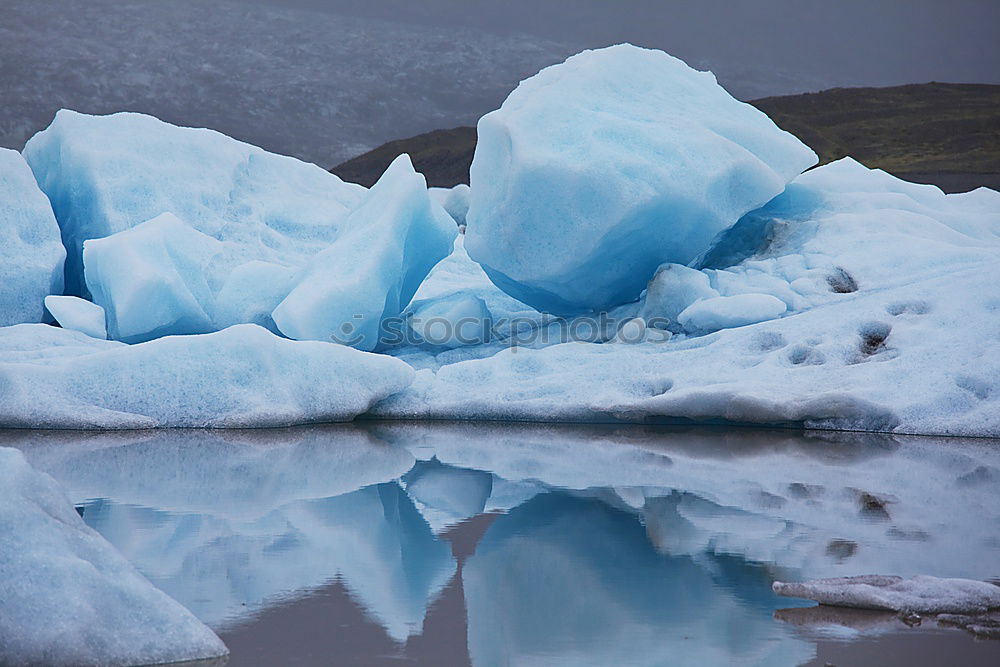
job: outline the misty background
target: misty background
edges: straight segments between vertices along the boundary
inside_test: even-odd
[[[18,149],[63,106],[92,114],[140,110],[176,124],[210,127],[250,143],[329,167],[387,141],[434,129],[473,124],[484,113],[497,107],[518,81],[581,50],[625,41],[669,51],[699,69],[711,69],[730,92],[742,99],[820,90],[838,86],[881,86],[932,81],[1000,83],[1000,2],[989,0],[658,0],[91,0],[0,0],[0,145]]]

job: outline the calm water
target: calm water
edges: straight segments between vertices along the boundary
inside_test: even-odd
[[[107,538],[154,583],[216,629],[233,652],[228,665],[491,665],[940,664],[1000,664],[1000,642],[984,642],[929,621],[910,629],[890,614],[826,609],[771,594],[772,581],[874,573],[1000,579],[1000,442],[758,430],[514,425],[364,423],[265,431],[171,431],[114,433],[0,432],[0,445],[20,447],[34,465],[61,480],[87,523]]]

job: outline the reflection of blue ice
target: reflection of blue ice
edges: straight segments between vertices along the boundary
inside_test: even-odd
[[[533,499],[495,521],[462,571],[468,612],[468,639],[473,664],[657,665],[662,664],[795,664],[813,657],[811,646],[776,629],[769,615],[739,599],[756,599],[762,583],[759,571],[751,567],[725,568],[725,577],[716,577],[690,557],[662,556],[653,549],[638,519],[593,499],[547,494]]]
[[[438,541],[399,485],[392,481],[331,498],[296,501],[250,521],[237,521],[204,514],[179,514],[103,501],[86,505],[84,519],[127,556],[153,583],[217,628],[242,619],[247,613],[287,596],[298,596],[339,576],[357,601],[397,642],[420,632],[426,608],[453,575],[456,567],[448,544]]]
[[[453,575],[456,566],[448,544],[438,541],[409,498],[394,480],[412,468],[414,457],[403,448],[387,446],[352,426],[251,432],[175,431],[91,435],[47,434],[20,443],[31,463],[58,478],[76,502],[84,503],[84,519],[114,545],[156,585],[216,628],[227,625],[278,599],[300,595],[339,576],[358,601],[399,642],[420,631],[426,608]]]
[[[487,472],[444,465],[434,459],[428,461],[418,461],[403,478],[407,493],[418,503],[425,518],[436,532],[483,512],[493,489],[493,475]]]
[[[239,623],[278,601],[299,597],[339,577],[356,601],[398,642],[421,631],[427,609],[457,569],[449,545],[433,535],[481,512],[509,512],[495,521],[463,570],[471,651],[476,661],[612,663],[634,655],[652,662],[722,662],[793,662],[809,653],[771,619],[771,609],[791,603],[777,600],[768,589],[776,571],[784,579],[887,571],[981,578],[993,577],[1000,547],[994,471],[1000,467],[1000,451],[970,443],[840,436],[834,440],[783,433],[707,430],[673,434],[635,428],[386,424],[382,423],[260,431],[170,431],[135,433],[0,432],[0,443],[20,447],[33,465],[59,479],[93,525],[159,587],[217,628]],[[887,499],[890,518],[859,514],[861,490]]]

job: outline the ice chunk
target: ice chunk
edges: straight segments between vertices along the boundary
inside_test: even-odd
[[[221,242],[194,229],[169,212],[118,233],[84,242],[83,254],[87,287],[96,304],[102,306],[107,314],[108,332],[113,339],[131,343],[140,342],[167,335],[207,333],[215,329],[211,315],[214,299],[207,278],[209,263],[222,251]]]
[[[466,224],[466,219],[469,206],[471,188],[465,184],[459,184],[451,188],[445,188],[435,187],[429,188],[429,192],[432,198],[443,207],[448,214],[453,218],[458,225],[463,226]]]
[[[63,290],[63,263],[66,254],[61,242],[59,231],[48,200],[39,189],[25,161],[16,151],[0,148],[0,326],[42,321],[44,313],[43,300],[49,294],[61,294]]]
[[[396,158],[345,223],[352,231],[315,257],[296,279],[297,284],[273,312],[272,316],[281,333],[295,339],[334,340],[365,350],[373,350],[378,344],[384,318],[399,316],[433,266],[450,253],[457,230],[453,220],[428,196],[424,177],[414,171],[408,155],[403,154]]]
[[[720,296],[696,301],[682,311],[677,318],[678,323],[688,332],[709,332],[753,324],[777,318],[787,311],[786,303],[775,297],[767,294],[742,294],[728,297]]]
[[[83,664],[120,665],[170,663],[223,656],[229,652],[216,635],[185,608],[152,585],[108,543],[84,523],[53,478],[31,468],[19,450],[0,448],[0,522],[3,544],[0,554],[0,662],[6,665],[79,665]]]
[[[991,583],[966,579],[917,576],[907,579],[896,576],[865,575],[861,576],[814,580],[798,583],[773,582],[773,591],[780,595],[814,600],[822,604],[846,607],[927,613],[977,614],[1000,607],[1000,586]]]
[[[66,293],[86,297],[81,253],[84,241],[118,233],[169,211],[199,231],[225,243],[223,252],[212,281],[221,286],[230,270],[249,261],[258,260],[298,267],[342,235],[344,218],[363,198],[364,187],[346,183],[317,166],[267,152],[210,130],[178,127],[135,112],[93,117],[62,109],[49,127],[28,140],[23,153],[44,193],[49,196],[67,248]]]
[[[241,323],[253,323],[264,327],[275,333],[279,333],[271,315],[273,311],[293,287],[297,271],[292,268],[268,262],[258,261],[251,261],[236,267],[229,275],[225,283],[216,295],[214,317],[216,324],[223,327]]]
[[[817,161],[815,154],[795,137],[779,129],[764,113],[731,97],[708,72],[698,72],[665,53],[625,44],[579,54],[522,82],[498,110],[484,116],[478,123],[478,142],[471,170],[471,200],[468,215],[467,250],[503,290],[540,310],[562,314],[606,308],[636,299],[657,266],[666,262],[687,264],[706,250],[715,235],[783,191],[788,182]]]
[[[107,339],[105,312],[102,307],[78,297],[49,295],[45,297],[44,302],[46,308],[62,328],[78,331],[94,338]]]
[[[703,272],[678,264],[665,264],[658,268],[648,285],[639,313],[646,321],[661,324],[655,328],[665,329],[672,324],[676,327],[678,315],[686,308],[698,300],[720,296],[718,292],[711,287],[708,276]]]
[[[444,297],[414,302],[409,310],[407,325],[419,340],[431,345],[453,348],[486,342],[489,338],[489,330],[492,320],[490,312],[483,300],[474,294],[466,292],[457,292]]]
[[[208,335],[172,336],[132,346],[90,338],[80,333],[43,325],[24,325],[0,328],[0,385],[5,400],[0,401],[0,426],[40,428],[257,427],[323,421],[345,421],[368,409],[373,403],[409,385],[414,373],[408,365],[390,357],[365,353],[330,343],[288,341],[256,325],[239,325]]]

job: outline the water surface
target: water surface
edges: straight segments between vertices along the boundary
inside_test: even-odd
[[[998,664],[1000,643],[976,641],[962,631],[939,628],[931,618],[911,629],[891,614],[813,608],[812,603],[774,596],[772,581],[874,573],[1000,579],[1000,442],[740,429],[375,422],[262,431],[0,432],[0,445],[21,447],[32,464],[60,480],[87,523],[107,538],[153,582],[216,630],[232,650],[229,665],[402,664],[445,665],[884,664],[887,655],[910,664]]]

